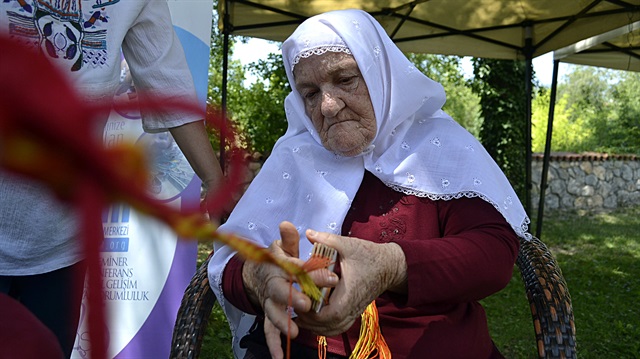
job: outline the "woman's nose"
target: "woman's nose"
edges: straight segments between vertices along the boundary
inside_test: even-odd
[[[324,117],[335,117],[344,106],[344,102],[332,92],[323,92],[322,96],[321,110]]]

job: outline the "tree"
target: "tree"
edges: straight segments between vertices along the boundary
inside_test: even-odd
[[[593,135],[594,129],[587,124],[585,117],[576,117],[574,113],[581,112],[577,105],[572,106],[568,106],[570,95],[565,93],[562,97],[558,98],[555,106],[551,147],[553,151],[568,152],[578,152],[587,150],[585,146]],[[546,144],[546,135],[548,124],[548,116],[550,97],[550,92],[546,89],[542,89],[535,95],[532,105],[532,151],[537,152],[543,152]]]
[[[616,105],[613,111],[613,116],[616,126],[611,126],[610,134],[607,144],[601,148],[612,152],[627,153],[636,153],[640,154],[640,74],[636,72],[621,72],[619,82],[616,83],[612,90],[612,99]]]
[[[475,136],[479,135],[481,122],[480,113],[480,99],[473,91],[465,79],[461,70],[460,57],[428,54],[424,54],[408,53],[407,56],[415,65],[422,72],[429,77],[442,84],[447,95],[447,101],[442,109]]]
[[[207,97],[207,104],[216,108],[220,109],[222,105],[223,63],[224,54],[223,49],[223,36],[216,25],[217,21],[214,20],[212,29],[210,53],[208,90]],[[243,41],[241,37],[237,38],[230,35],[229,40],[228,66],[227,75],[227,118],[233,123],[235,123],[233,112],[236,103],[239,103],[244,96],[245,91],[243,84],[245,77],[242,65],[239,60],[232,60],[233,49],[236,39]],[[209,133],[210,141],[215,149],[219,149],[219,132],[215,129],[210,129]],[[240,142],[240,147],[245,147]]]
[[[227,74],[227,117],[233,124],[237,130],[237,136],[235,145],[250,152],[266,153],[271,150],[277,139],[284,134],[287,124],[284,112],[284,98],[290,91],[282,61],[280,55],[270,54],[267,59],[243,67],[239,60],[232,60],[234,44],[238,41],[245,42],[246,38],[239,36],[229,36],[229,60]],[[213,26],[212,31],[209,77],[208,103],[221,108],[223,51],[223,35],[217,26]],[[252,84],[248,88],[243,85],[248,71],[258,76],[258,81]],[[218,148],[218,135],[216,131],[212,131],[211,136],[214,147]],[[218,24],[214,18],[213,24]]]
[[[640,153],[640,81],[640,74],[631,72],[609,70],[586,66],[573,66],[571,71],[559,83],[554,115],[552,150],[556,151],[577,152],[592,151],[614,153]],[[533,150],[543,151],[547,125],[549,96],[547,92],[543,92],[534,99],[533,110]]]
[[[481,110],[483,121],[480,132],[481,141],[489,153],[505,173],[520,198],[524,200],[526,185],[525,175],[526,159],[524,155],[525,143],[525,123],[526,101],[527,97],[524,84],[525,74],[525,65],[524,61],[498,60],[477,58],[473,60],[474,70],[473,88],[480,97]]]
[[[287,126],[287,122],[284,107],[284,99],[291,91],[284,67],[281,54],[270,53],[266,59],[248,65],[248,70],[257,75],[258,80],[247,89],[242,103],[237,106],[236,111],[239,128],[243,131],[249,148],[260,153],[267,153],[271,150],[277,139],[285,133]]]

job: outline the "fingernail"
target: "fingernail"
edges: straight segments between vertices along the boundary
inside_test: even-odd
[[[330,285],[335,285],[337,284],[339,280],[337,275],[335,274],[333,274],[328,277],[329,286]]]
[[[305,300],[303,299],[297,299],[295,304],[296,304],[297,309],[298,308],[304,308],[306,304]]]
[[[317,234],[317,232],[315,230],[309,229],[308,228],[307,233],[310,236],[316,236]]]

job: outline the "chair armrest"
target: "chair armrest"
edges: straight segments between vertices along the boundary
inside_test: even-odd
[[[171,359],[195,359],[199,357],[200,351],[202,346],[204,334],[206,332],[208,320],[216,300],[215,295],[211,289],[208,280],[207,269],[209,261],[213,253],[213,251],[209,256],[196,271],[184,293],[180,307],[178,311],[174,328],[173,333],[170,356]]]
[[[542,241],[534,237],[531,241],[521,240],[519,254],[516,263],[520,270],[524,283],[532,314],[539,358],[576,358],[576,349],[575,326],[571,298],[563,275],[553,255]]]

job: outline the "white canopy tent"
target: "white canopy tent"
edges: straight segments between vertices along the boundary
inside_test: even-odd
[[[640,21],[637,21],[599,35],[594,36],[563,48],[553,51],[554,60],[559,60],[560,62],[601,67],[612,69],[631,71],[640,71]]]
[[[394,41],[403,51],[503,59],[526,59],[528,55],[534,57],[572,44],[578,41],[629,24],[630,18],[640,20],[640,0],[576,0],[568,1],[546,0],[310,0],[220,0],[220,10],[223,29],[231,34],[262,38],[267,40],[282,41],[306,18],[326,11],[351,8],[363,9],[375,17],[383,26]]]
[[[554,62],[550,101],[549,113],[542,172],[536,230],[536,236],[540,238],[541,233],[545,194],[547,186],[547,179],[551,147],[553,123],[558,77],[558,68],[560,62],[601,67],[620,70],[633,71],[640,71],[640,20],[610,31],[586,39],[554,51]]]
[[[404,51],[410,52],[506,59],[523,60],[527,62],[526,77],[523,81],[528,94],[525,121],[526,135],[526,181],[525,208],[530,212],[531,166],[531,124],[532,58],[575,43],[586,38],[607,32],[640,19],[640,0],[573,0],[569,1],[545,0],[302,0],[219,0],[220,27],[226,39],[232,34],[283,42],[305,18],[327,11],[351,8],[364,9],[380,22],[397,45]],[[223,68],[223,111],[226,104],[226,59]]]

